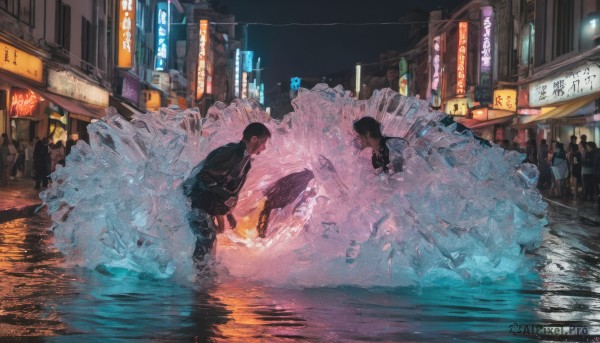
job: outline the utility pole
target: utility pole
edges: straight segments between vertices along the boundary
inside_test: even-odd
[[[248,39],[248,24],[244,24],[243,29],[243,51],[247,51]]]

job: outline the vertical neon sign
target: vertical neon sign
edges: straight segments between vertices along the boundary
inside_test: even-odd
[[[248,79],[248,75],[247,72],[242,72],[242,91],[241,98],[243,99],[247,98]]]
[[[466,88],[466,80],[467,58],[468,31],[468,22],[460,22],[458,29],[458,38],[457,61],[457,72],[456,95],[464,95]]]
[[[355,71],[356,76],[355,77],[355,96],[358,100],[361,87],[361,66],[360,64],[356,64]]]
[[[481,100],[491,101],[493,54],[492,50],[494,43],[494,15],[493,8],[489,6],[481,7],[481,17],[480,62],[480,68],[479,85],[482,91]]]
[[[432,53],[432,63],[431,84],[431,88],[430,103],[433,107],[437,107],[441,106],[441,84],[440,86],[441,78],[441,40],[442,42],[441,36],[436,36],[433,38]]]
[[[199,45],[198,65],[197,74],[197,84],[196,97],[199,101],[204,94],[205,90],[206,66],[207,53],[208,31],[208,20],[200,20]]]
[[[263,105],[264,105],[264,83],[262,83],[260,84],[259,95],[259,103]]]
[[[135,41],[135,29],[136,25],[135,20],[135,0],[120,0],[119,13],[118,40],[119,43],[117,67],[131,68],[133,64],[133,53],[134,49],[133,45]]]
[[[234,82],[235,87],[234,91],[235,97],[239,98],[240,94],[240,48],[236,49],[235,60],[235,78],[234,76],[235,84]]]
[[[158,3],[157,6],[158,9],[157,14],[157,21],[156,52],[155,66],[155,70],[160,71],[165,70],[167,65],[168,45],[168,3]]]

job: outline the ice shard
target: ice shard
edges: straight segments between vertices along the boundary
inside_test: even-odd
[[[239,219],[237,227],[218,236],[215,258],[218,266],[232,275],[278,284],[313,286],[352,285],[369,286],[435,285],[499,280],[521,271],[527,260],[526,252],[539,245],[545,221],[546,206],[535,186],[538,174],[536,167],[523,162],[525,156],[493,144],[484,144],[468,130],[447,122],[445,114],[431,109],[425,101],[400,95],[390,90],[376,91],[369,100],[356,100],[340,87],[333,88],[320,84],[310,90],[302,89],[293,103],[294,111],[279,121],[272,120],[254,101],[237,99],[231,104],[216,103],[204,119],[194,110],[162,109],[158,112],[138,115],[130,123],[114,112],[89,126],[90,144],[79,142],[67,158],[66,166],[52,174],[53,185],[41,195],[55,223],[56,245],[74,262],[93,269],[99,266],[149,273],[161,277],[186,276],[195,273],[192,257],[195,239],[186,220],[191,210],[189,200],[184,194],[182,184],[194,167],[214,148],[240,139],[242,131],[249,122],[264,122],[273,134],[266,151],[256,158],[233,214]],[[375,174],[370,162],[370,151],[359,151],[353,144],[352,122],[363,116],[372,116],[382,123],[384,136],[403,138],[401,174]],[[298,179],[288,190],[281,185],[287,178]],[[257,227],[268,225],[265,238],[258,237]]]

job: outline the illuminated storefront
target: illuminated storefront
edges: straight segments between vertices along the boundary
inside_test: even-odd
[[[41,87],[43,80],[43,63],[42,59],[34,55],[5,42],[0,42],[0,48],[3,53],[3,58],[0,59],[0,97],[4,98],[5,107],[0,109],[0,130],[2,133],[9,132],[14,139],[30,139],[30,131],[35,132],[36,121],[40,106],[38,105],[42,99],[38,94],[30,89],[34,87]]]
[[[571,135],[579,136],[583,134],[594,138],[594,125],[590,125],[590,120],[596,113],[596,102],[600,97],[600,68],[596,63],[587,62],[576,67],[565,70],[550,77],[529,84],[529,106],[534,108],[557,107],[552,110],[534,117],[531,121],[526,122],[530,125],[544,126],[548,130],[545,134],[552,139],[556,139],[562,142],[568,142]]]

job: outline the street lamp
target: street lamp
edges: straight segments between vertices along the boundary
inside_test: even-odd
[[[359,93],[361,89],[361,67],[360,63],[357,63],[356,66],[355,86],[355,96],[357,100],[359,97]]]

